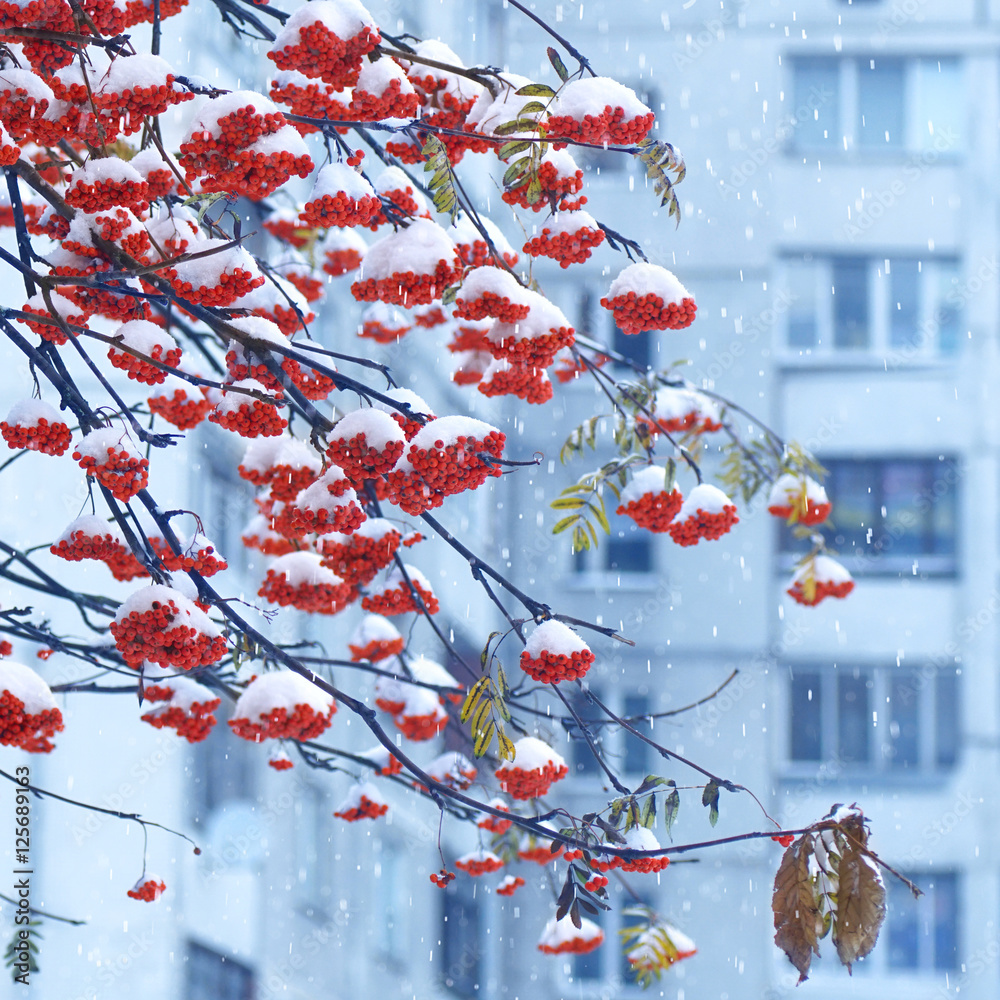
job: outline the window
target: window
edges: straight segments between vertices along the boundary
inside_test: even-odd
[[[787,314],[786,338],[788,346],[807,356],[834,355],[843,356],[848,352],[876,352],[895,364],[918,358],[953,354],[958,348],[964,296],[960,288],[960,269],[958,259],[938,257],[926,260],[918,257],[830,256],[808,256],[787,259],[783,265],[783,281],[791,304]]]
[[[791,763],[823,765],[835,773],[844,769],[867,769],[894,775],[923,773],[953,767],[957,760],[958,704],[958,679],[954,669],[927,666],[921,669],[836,665],[831,669],[799,667],[791,668],[788,752]]]
[[[469,880],[460,879],[450,885],[442,895],[441,971],[440,976],[442,984],[454,995],[471,998],[479,995],[482,951],[481,906],[475,895],[475,887],[468,884]]]
[[[941,155],[959,152],[963,141],[962,124],[965,113],[964,85],[961,61],[956,58],[903,58],[880,55],[871,57],[796,57],[792,64],[794,113],[790,123],[792,148],[800,152],[916,152],[918,165],[929,166]]]
[[[189,940],[187,947],[185,1000],[254,1000],[255,994],[254,973],[249,967],[232,958]]]
[[[640,528],[629,517],[613,514],[618,502],[610,492],[605,495],[611,533],[608,537],[598,530],[598,547],[576,553],[574,557],[575,572],[584,574],[596,572],[619,575],[630,575],[647,574],[654,572],[653,546],[649,531]]]
[[[652,751],[648,744],[629,733],[622,732],[621,737],[624,741],[624,756],[622,762],[624,773],[645,776],[654,768],[651,762]],[[652,739],[656,739],[655,731],[651,728],[650,721],[642,716],[648,716],[652,711],[650,697],[645,694],[632,694],[625,696],[623,703],[624,717],[630,720],[632,727]]]
[[[911,872],[904,874],[923,889],[924,895],[915,899],[906,885],[896,879],[888,879],[886,932],[888,936],[887,964],[891,970],[916,972],[948,971],[958,968],[959,905],[957,875],[951,872],[939,872],[932,875]]]
[[[958,484],[963,472],[954,459],[941,457],[934,459],[822,459],[828,473],[824,485],[833,507],[831,546],[852,573],[952,574],[956,572]],[[781,529],[782,549],[795,554],[802,546],[785,525]]]
[[[234,740],[224,719],[220,718],[219,724],[214,727],[206,739],[192,747],[196,765],[191,771],[188,800],[192,810],[192,820],[197,824],[205,824],[213,812],[229,802],[251,800],[255,794],[254,765],[256,758],[253,746],[244,740]]]

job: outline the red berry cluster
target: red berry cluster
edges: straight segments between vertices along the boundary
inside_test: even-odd
[[[853,580],[846,580],[838,582],[827,580],[816,580],[811,588],[807,589],[804,581],[796,580],[786,592],[798,603],[804,606],[815,606],[828,597],[840,599],[846,598],[853,590],[855,585]]]
[[[525,880],[520,876],[513,876],[505,880],[496,890],[497,894],[504,896],[513,896],[517,889],[525,885]]]
[[[352,500],[345,504],[336,506],[331,510],[321,506],[317,509],[292,503],[286,510],[290,530],[295,538],[309,533],[324,534],[332,532],[350,533],[356,530],[367,518],[359,505]]]
[[[162,881],[158,882],[154,879],[149,879],[142,883],[137,885],[132,889],[127,891],[127,897],[141,901],[152,902],[158,899],[166,889],[166,884]]]
[[[348,583],[342,581],[337,583],[323,582],[302,582],[293,586],[282,572],[277,573],[272,569],[268,569],[265,579],[258,591],[258,595],[279,606],[293,606],[303,611],[325,614],[336,614],[355,599],[356,593]]]
[[[567,138],[595,145],[608,145],[615,144],[628,145],[637,143],[644,138],[652,127],[655,119],[653,112],[628,119],[622,107],[605,106],[604,111],[597,115],[585,114],[580,121],[568,115],[552,116],[546,120],[545,127],[548,139]],[[554,149],[561,149],[566,144],[554,143]]]
[[[586,881],[584,885],[585,889],[591,892],[595,892],[607,886],[610,880],[604,875],[596,875]]]
[[[143,359],[124,351],[119,350],[112,346],[108,351],[108,358],[114,367],[127,372],[129,378],[151,386],[161,384],[166,380],[167,372]],[[152,360],[171,368],[178,368],[182,350],[178,347],[170,348],[164,353],[163,345],[155,344],[149,356]]]
[[[53,322],[54,317],[44,305],[27,302],[22,307],[22,311],[30,315],[36,315],[48,322],[34,322],[29,319],[22,320],[32,331],[44,339],[58,346],[67,343],[68,337],[57,323]],[[61,313],[62,317],[69,326],[84,326],[87,319],[87,313],[82,310],[78,313]],[[77,332],[70,330],[71,335],[75,337]],[[63,305],[64,301],[60,299],[59,306]]]
[[[557,207],[560,211],[571,210],[580,207],[588,200],[584,197],[570,204],[568,196],[579,192],[583,185],[583,169],[577,169],[574,174],[567,175],[561,174],[553,162],[543,161],[537,173],[538,180],[541,185],[541,197],[532,204],[527,201],[527,194],[531,178],[526,174],[513,186],[503,192],[502,198],[505,203],[538,212],[551,206],[554,200],[558,202]]]
[[[475,877],[496,872],[504,867],[504,862],[498,857],[489,852],[485,852],[482,858],[472,856],[454,861],[456,868],[465,871],[468,875]]]
[[[58,707],[31,714],[25,711],[25,703],[5,688],[0,694],[0,746],[16,746],[33,753],[48,753],[55,748],[50,738],[64,729],[62,714]]]
[[[325,228],[355,226],[367,226],[381,211],[381,200],[376,196],[366,196],[356,199],[343,192],[339,192],[335,195],[324,194],[321,198],[306,202],[300,214],[300,218],[304,226]]]
[[[192,134],[188,141],[181,143],[178,161],[185,171],[188,184],[199,183],[203,191],[231,193],[259,201],[282,186],[293,174],[304,178],[310,174],[315,164],[306,152],[298,156],[274,142],[263,143],[260,151],[254,148],[254,143],[274,136],[289,124],[281,111],[261,113],[251,104],[217,118],[218,137],[208,130]]]
[[[211,732],[217,721],[213,713],[220,706],[220,698],[215,698],[203,703],[194,701],[187,711],[177,706],[172,706],[142,715],[140,719],[158,729],[171,728],[192,744],[203,741]],[[168,687],[150,686],[144,690],[145,699],[152,701],[169,701],[173,696],[173,690]]]
[[[359,251],[353,248],[326,250],[324,255],[325,259],[323,266],[324,272],[333,277],[338,277],[358,269],[362,261],[362,257]]]
[[[165,568],[173,572],[178,571],[183,572],[196,571],[204,577],[209,577],[228,568],[228,564],[222,556],[216,553],[213,545],[207,545],[196,549],[193,545],[178,555],[161,536],[153,536],[148,540]]]
[[[2,640],[0,643],[0,659],[9,656],[13,653],[13,645],[7,640]]]
[[[363,819],[376,819],[386,814],[389,806],[385,803],[376,803],[363,794],[360,797],[360,804],[355,807],[341,811],[335,811],[333,815],[348,822],[353,822]]]
[[[377,46],[381,40],[380,31],[365,24],[355,36],[343,39],[335,35],[318,17],[311,23],[300,25],[298,30],[299,40],[297,44],[289,44],[279,49],[272,49],[267,55],[279,69],[293,69],[309,77],[319,78],[338,89],[342,89],[355,83],[362,64],[363,57]]]
[[[653,293],[637,296],[636,292],[631,291],[626,294],[610,298],[604,297],[599,301],[603,307],[613,311],[615,324],[626,334],[637,334],[647,330],[683,329],[691,325],[696,317],[697,307],[693,299],[687,296],[679,303],[671,302],[665,303],[662,297]]]
[[[660,857],[646,857],[627,860],[622,859],[619,866],[620,869],[625,872],[644,873],[654,873],[663,871],[670,865],[670,857],[662,856]]]
[[[283,771],[294,768],[293,762],[286,756],[279,757],[268,759],[268,766],[278,771]]]
[[[804,512],[800,505],[772,505],[768,507],[768,511],[771,515],[788,520],[795,515],[797,523],[808,526],[820,524],[828,518],[832,510],[832,504],[828,502],[818,502],[806,496]],[[0,429],[4,425],[0,424]]]
[[[373,580],[379,571],[389,565],[401,541],[400,532],[392,530],[377,538],[371,538],[355,533],[341,540],[323,539],[321,547],[323,564],[348,583],[357,586],[364,586]]]
[[[505,358],[513,363],[527,367],[545,368],[552,364],[556,353],[560,350],[575,344],[575,330],[571,327],[559,327],[539,336],[518,338],[518,324],[513,324],[504,334],[498,342],[488,338],[488,348],[493,356],[498,359]]]
[[[562,853],[562,846],[548,843],[540,844],[526,844],[518,850],[518,856],[520,860],[533,862],[544,866],[558,859]]]
[[[279,707],[262,714],[259,721],[252,721],[247,718],[236,718],[228,721],[235,735],[253,742],[260,742],[264,739],[282,739],[309,740],[317,738],[328,728],[337,707],[331,702],[328,712],[322,713],[303,703],[296,704],[291,715],[285,707]]]
[[[107,561],[118,556],[123,548],[120,540],[113,535],[110,531],[102,535],[90,535],[82,528],[71,533],[69,540],[61,539],[50,547],[51,554],[69,561],[81,561],[90,559]]]
[[[629,516],[637,525],[655,533],[666,532],[683,504],[683,495],[675,488],[669,494],[665,491],[644,493],[639,499],[629,501],[626,505],[618,506],[616,514]]]
[[[496,431],[487,434],[483,439],[462,435],[458,436],[455,442],[445,445],[443,440],[435,440],[433,448],[419,448],[412,444],[406,458],[430,489],[446,495],[453,495],[468,489],[476,489],[490,477],[500,475],[499,467],[483,460],[479,453],[485,453],[499,459],[506,439],[502,432]]]
[[[125,504],[148,485],[148,460],[144,458],[137,458],[125,450],[118,450],[110,445],[107,450],[107,459],[99,463],[91,456],[74,451],[72,456],[86,472],[88,476],[92,476],[117,499]]]
[[[381,449],[368,446],[366,434],[362,432],[348,439],[336,439],[329,444],[326,453],[330,461],[341,468],[352,482],[359,485],[365,480],[386,473],[393,468],[405,449],[405,441],[389,440]]]
[[[478,391],[489,397],[504,395],[514,395],[531,404],[541,405],[552,398],[553,391],[551,382],[546,376],[544,369],[531,365],[513,363],[506,367],[498,369],[492,372],[490,379],[479,384]]]
[[[416,93],[402,93],[399,79],[392,79],[380,96],[357,87],[354,88],[349,110],[348,119],[359,121],[380,121],[386,118],[411,118],[416,116],[421,101]]]
[[[437,887],[442,889],[446,888],[448,884],[456,878],[455,873],[443,868],[437,873],[432,873],[429,877],[430,881]]]
[[[367,595],[362,600],[361,605],[364,610],[388,616],[392,616],[420,610],[411,590],[403,579],[396,587],[386,589],[376,593]],[[412,586],[427,612],[432,615],[439,611],[439,603],[435,595],[424,587],[416,580],[411,580]]]
[[[448,714],[442,713],[408,715],[403,713],[396,714],[393,720],[402,733],[411,741],[420,742],[431,739],[440,733],[448,723]]]
[[[502,789],[517,800],[528,800],[545,795],[553,783],[565,777],[568,773],[568,768],[565,764],[557,765],[550,761],[541,768],[525,770],[514,765],[510,766],[502,765],[495,772]]]
[[[423,309],[415,311],[414,320],[416,326],[426,329],[430,329],[442,325],[447,322],[448,318],[442,307],[432,304]]]
[[[439,298],[454,276],[454,269],[449,261],[439,259],[432,274],[416,274],[412,270],[404,272],[395,272],[384,278],[370,278],[356,282],[351,287],[351,291],[357,301],[381,301],[406,307],[414,305],[428,304]]]
[[[148,184],[145,180],[139,181],[107,177],[88,182],[82,178],[75,180],[67,189],[64,196],[66,203],[88,215],[110,210],[116,207],[128,207],[141,211],[148,207],[148,201],[150,196]]]
[[[406,641],[401,637],[397,639],[385,640],[374,639],[362,646],[349,644],[348,648],[353,662],[360,662],[364,661],[377,662],[390,656],[397,655],[403,651]],[[399,703],[397,710],[403,708],[402,703]]]
[[[454,311],[456,317],[472,320],[481,320],[489,317],[498,319],[503,322],[512,324],[527,317],[530,311],[529,303],[511,302],[508,296],[500,296],[490,290],[484,290],[474,298],[470,299],[463,298],[460,290],[455,300]],[[485,337],[480,331],[476,331],[482,338],[485,347]],[[476,349],[473,347],[463,347],[459,349]]]
[[[773,835],[771,839],[786,848],[790,847],[794,840],[795,839],[793,834],[781,834],[777,835]]]
[[[230,305],[242,296],[264,284],[265,277],[236,266],[219,274],[218,283],[210,286],[202,284],[196,288],[191,282],[179,276],[175,268],[164,268],[161,272],[169,281],[174,291],[183,298],[200,305],[224,307]]]
[[[160,416],[169,423],[181,430],[191,429],[203,421],[212,408],[212,404],[205,398],[204,392],[190,396],[185,388],[176,388],[172,395],[159,395],[149,397],[147,401],[151,412]]]
[[[48,455],[59,456],[67,451],[71,443],[71,434],[69,426],[62,422],[50,422],[42,416],[35,424],[9,424],[5,421],[0,421],[0,434],[10,449],[26,449],[43,453]]]
[[[188,625],[175,623],[180,612],[174,601],[161,602],[155,599],[145,611],[132,611],[120,621],[112,621],[109,626],[120,654],[127,664],[136,668],[146,659],[163,666],[190,669],[215,663],[227,653],[224,636],[209,636]]]
[[[396,342],[409,332],[411,326],[401,315],[397,326],[390,325],[384,320],[378,317],[364,319],[361,331],[357,335],[364,339],[370,339],[380,344],[388,344]]]
[[[547,227],[543,228],[540,233],[527,241],[522,248],[524,252],[535,257],[544,256],[557,260],[562,268],[567,268],[573,263],[582,263],[591,256],[591,250],[602,243],[605,237],[604,231],[600,229],[595,230],[584,226],[573,233],[561,232],[555,234]]]
[[[237,409],[222,413],[217,409],[212,411],[209,416],[209,421],[215,423],[244,437],[272,437],[280,435],[287,426],[287,422],[276,406],[249,397]]]
[[[688,517],[681,521],[675,521],[669,525],[667,530],[675,543],[685,547],[697,544],[701,539],[716,540],[729,531],[738,521],[736,505],[726,505],[721,513],[707,512],[699,508],[694,515]]]
[[[303,117],[335,120],[347,120],[351,118],[348,105],[337,98],[341,96],[337,89],[328,84],[312,81],[305,87],[290,79],[282,82],[274,81],[268,94],[273,101],[287,106],[292,114]],[[318,131],[317,127],[306,123],[294,122],[294,126],[302,136]],[[337,131],[342,133],[347,131],[338,127]]]
[[[575,651],[569,655],[544,651],[536,658],[531,656],[526,650],[521,652],[520,663],[521,669],[535,680],[544,683],[558,683],[564,680],[579,680],[585,675],[594,661],[595,655],[588,649]]]
[[[487,816],[477,824],[478,828],[483,829],[498,835],[506,833],[512,827],[512,821],[490,815]],[[496,807],[502,811],[510,811],[506,807],[498,806]]]
[[[175,76],[169,72],[162,83],[129,87],[119,92],[113,89],[101,89],[93,93],[93,104],[108,120],[120,122],[123,132],[128,136],[142,129],[147,116],[157,117],[172,106],[193,99],[195,94],[187,90],[175,89]]]

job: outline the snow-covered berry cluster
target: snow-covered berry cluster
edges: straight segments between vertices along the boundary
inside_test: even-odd
[[[207,738],[217,721],[213,713],[219,707],[221,699],[203,685],[188,677],[179,676],[148,686],[143,691],[146,700],[154,703],[154,707],[140,718],[157,729],[171,728],[190,743],[200,742]]]
[[[0,424],[0,434],[10,449],[26,449],[54,456],[60,456],[68,450],[72,439],[70,428],[52,406],[39,399],[20,400],[12,406],[5,419]]]
[[[592,652],[582,638],[568,626],[554,619],[550,619],[540,624],[529,637],[520,658],[521,669],[535,680],[544,683],[557,683],[563,680],[579,680],[586,674],[595,658]]]
[[[502,763],[495,773],[502,789],[517,800],[528,800],[546,795],[553,783],[566,777],[569,768],[562,756],[541,740],[534,737],[524,737],[515,742],[515,756],[512,764]]]
[[[0,664],[0,746],[15,746],[32,753],[47,753],[54,749],[52,738],[64,728],[62,715],[47,684],[31,667],[4,659]]]
[[[304,677],[290,670],[282,670],[263,674],[251,680],[237,701],[229,725],[237,736],[252,742],[260,742],[265,739],[284,739],[309,740],[317,738],[329,727],[336,710],[334,699]]]

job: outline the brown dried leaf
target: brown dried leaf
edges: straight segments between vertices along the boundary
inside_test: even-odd
[[[819,954],[817,929],[822,923],[815,896],[809,861],[813,852],[812,837],[805,833],[785,851],[775,877],[772,907],[774,913],[775,943],[783,950],[800,974],[800,982],[807,978],[813,953]]]
[[[869,858],[865,849],[867,837],[860,815],[856,823],[848,821],[843,823],[847,836],[838,839],[843,841],[843,851],[840,860],[836,915],[832,931],[839,959],[851,972],[852,963],[868,955],[874,946],[886,914],[886,894],[876,863]]]

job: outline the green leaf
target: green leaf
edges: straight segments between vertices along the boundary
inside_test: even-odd
[[[523,116],[535,114],[540,114],[546,112],[546,106],[540,102],[536,101],[525,103],[520,110],[520,115]]]
[[[573,524],[579,520],[579,515],[571,515],[558,521],[552,530],[552,534],[559,534],[566,530]]]
[[[532,83],[521,88],[516,91],[516,96],[535,96],[551,98],[555,96],[556,92],[550,87],[544,84]],[[550,48],[550,52],[555,51]]]
[[[610,536],[611,532],[609,521],[604,506],[603,499],[598,497],[597,503],[590,503],[586,506],[593,512],[596,519],[606,534]]]
[[[666,798],[663,805],[663,819],[665,832],[669,835],[671,828],[677,817],[679,811],[680,799],[678,791],[675,789]]]
[[[502,184],[506,187],[510,187],[513,183],[516,180],[529,170],[531,165],[531,158],[527,156],[519,159],[509,166],[504,175]]]
[[[559,54],[556,49],[548,46],[547,51],[548,58],[560,79],[564,84],[569,78],[569,73]]]
[[[507,160],[510,156],[527,151],[534,145],[530,141],[522,140],[517,140],[508,142],[501,146],[497,154],[501,160]]]
[[[476,759],[484,756],[492,742],[493,738],[496,733],[497,729],[495,722],[491,719],[484,729],[476,733],[473,749]]]
[[[562,496],[550,503],[550,507],[557,510],[564,509],[577,509],[585,505],[585,501],[579,497],[567,496]]]
[[[537,174],[533,174],[529,183],[525,198],[529,205],[534,205],[539,201],[542,195],[542,188],[540,179]]]

